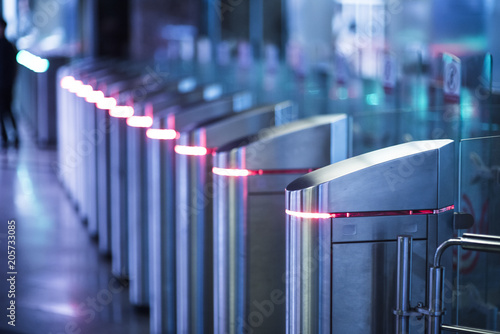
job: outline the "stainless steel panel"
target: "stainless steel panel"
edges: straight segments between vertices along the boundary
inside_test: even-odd
[[[97,174],[97,202],[98,222],[97,220],[99,238],[98,238],[99,251],[104,254],[111,254],[111,170],[110,163],[111,159],[110,144],[110,133],[113,131],[109,114],[107,111],[96,109],[97,131],[99,138],[97,141],[97,164],[96,168]]]
[[[246,194],[246,178],[230,178],[213,174],[214,190],[214,299],[214,333],[226,333],[230,334],[235,333],[238,323],[235,319],[242,310],[238,308],[237,301],[239,292],[238,287],[239,281],[236,280],[238,273],[243,271],[237,257],[244,253],[240,250],[238,241],[242,239],[241,231],[245,232],[244,228],[237,224],[232,224],[229,222],[235,221],[239,222],[244,220],[247,208],[245,199],[235,194]],[[228,167],[220,163],[216,163],[220,167]]]
[[[331,333],[331,224],[330,219],[303,219],[293,216],[287,216],[287,258],[286,305],[287,318],[286,329],[287,333]],[[287,209],[306,212],[310,208],[317,208],[320,204],[316,191],[312,187],[299,192],[287,192]]]
[[[128,197],[127,205],[128,209],[129,249],[130,284],[130,298],[132,303],[136,305],[148,306],[150,297],[149,254],[149,216],[148,209],[157,210],[164,204],[160,202],[158,208],[150,207],[148,203],[150,194],[148,180],[148,162],[147,145],[148,139],[146,135],[147,128],[140,128],[129,126],[127,130],[127,155],[128,163],[127,167]],[[143,116],[154,111],[155,104],[176,103],[174,102],[200,97],[201,94],[189,92],[184,94],[176,91],[178,84],[178,80],[172,80],[158,87],[159,93],[152,91],[141,97],[137,103],[134,101],[135,116]],[[123,94],[133,94],[135,88]],[[146,116],[154,117],[153,113]],[[150,97],[154,102],[150,101]]]
[[[308,118],[279,127],[267,129],[260,134],[259,139],[245,146],[246,168],[251,169],[275,169],[279,170],[284,168],[289,169],[318,168],[343,159],[347,156],[348,143],[347,132],[347,119],[344,114],[337,115],[327,115]],[[346,143],[340,145],[331,141]]]
[[[82,140],[87,148],[85,154],[82,158],[85,163],[84,169],[85,179],[85,189],[86,215],[89,234],[96,237],[98,234],[97,201],[96,195],[97,193],[97,177],[96,172],[97,160],[96,156],[97,152],[96,114],[95,105],[87,103],[84,99],[81,99],[83,115],[83,122],[82,126],[83,130],[83,135]]]
[[[302,219],[295,216],[288,216],[287,249],[287,267],[292,276],[287,287],[287,333],[305,332],[310,333],[394,333],[394,318],[396,266],[396,239],[399,234],[411,235],[418,240],[414,244],[413,283],[412,304],[419,302],[426,303],[425,288],[426,268],[440,240],[448,238],[452,235],[452,210],[438,214],[398,216],[338,218],[330,219]],[[447,140],[439,140],[404,144],[349,159],[308,174],[296,180],[287,187],[287,209],[298,212],[319,213],[406,210],[421,209],[438,209],[437,205],[448,206],[454,202],[448,191],[452,186],[452,179],[442,175],[449,172],[449,160],[453,161],[453,143]],[[411,328],[416,332],[423,330],[425,324],[412,320]],[[317,229],[331,223],[331,235],[318,233]],[[395,183],[383,178],[388,173],[397,178]],[[331,251],[326,245],[333,242]],[[324,249],[319,255],[317,249]],[[313,269],[304,270],[308,266]]]
[[[285,211],[275,209],[283,206],[284,194],[247,195],[245,178],[230,178],[213,175],[216,188],[229,190],[217,192],[214,204],[214,215],[218,223],[214,225],[214,246],[215,250],[214,265],[214,293],[216,300],[214,315],[216,333],[285,333],[285,299],[286,253],[279,250],[279,245],[285,245],[286,237]]]
[[[185,333],[201,333],[205,331],[210,331],[214,328],[213,293],[213,185],[212,176],[213,159],[212,155],[197,156],[176,155],[176,195],[177,270],[177,301],[178,307],[177,320],[178,332]],[[275,122],[276,112],[276,104],[246,111],[202,126],[194,131],[182,133],[178,141],[178,145],[202,146],[212,149],[233,141],[239,138],[255,134],[264,127],[272,126]]]
[[[331,268],[332,294],[331,298],[332,304],[331,333],[338,334],[345,333],[362,334],[395,333],[395,318],[392,311],[395,307],[396,297],[396,272],[397,244],[394,240],[386,242],[350,243],[334,243],[331,250],[332,264]],[[414,302],[425,300],[427,265],[425,240],[413,240],[413,263],[411,297]],[[415,333],[423,332],[424,324],[423,320],[418,321],[413,317],[410,322],[410,332]],[[335,218],[331,223],[335,226]]]
[[[410,210],[438,208],[444,203],[453,204],[451,185],[442,188],[445,180],[451,181],[449,177],[445,175],[451,171],[442,169],[443,165],[441,159],[448,159],[452,152],[453,142],[449,140],[436,140],[407,143],[368,153],[321,169],[308,174],[290,184],[288,190],[293,190],[310,186],[317,186],[319,191],[327,195],[328,201],[324,207],[318,208],[324,212],[346,212]]]
[[[175,129],[181,132],[192,130],[201,124],[227,115],[227,110],[230,110],[234,112],[239,112],[251,108],[253,104],[252,94],[247,91],[241,91],[233,94],[229,94],[218,99],[202,102],[192,105],[187,109],[183,110],[183,112],[176,115],[175,120]]]
[[[410,235],[414,238],[427,238],[427,215],[417,215],[415,216],[389,216],[367,217],[337,218],[333,220],[332,227],[332,242],[360,242],[373,241],[396,240],[399,235]]]
[[[210,194],[205,192],[205,185],[211,184],[211,173],[207,172],[207,160],[211,159],[211,156],[198,156],[176,155],[176,225],[177,245],[176,249],[177,297],[177,332],[186,333],[199,333],[210,332],[213,327],[213,316],[212,312],[213,298],[211,293],[213,285],[212,267],[212,246],[211,233],[212,227],[211,220],[205,220],[205,211],[211,214],[212,210],[208,203]],[[178,144],[185,145],[189,143],[181,138]]]
[[[126,119],[110,117],[111,128],[110,137],[110,169],[111,181],[110,185],[111,203],[111,244],[112,270],[113,274],[119,277],[128,277],[129,273],[128,248],[128,231],[126,206],[127,200],[127,182],[126,171],[127,161],[126,138],[127,126]]]
[[[150,206],[150,228],[153,232],[151,240],[151,287],[152,291],[151,312],[151,327],[154,333],[174,332],[178,326],[177,319],[182,318],[187,320],[183,323],[184,329],[187,325],[188,307],[175,305],[179,295],[181,305],[187,304],[186,277],[179,279],[176,273],[176,259],[180,248],[187,247],[177,236],[179,232],[175,225],[177,205],[176,201],[175,182],[182,176],[174,173],[177,158],[174,151],[175,141],[163,141],[157,142],[149,140],[148,154],[152,163],[150,169],[153,186],[150,190],[152,203],[159,203],[159,205]],[[246,105],[252,101],[248,99],[248,93],[233,93],[212,101],[199,101],[195,103],[181,104],[182,100],[176,100],[176,105],[167,107],[154,115],[154,123],[153,128],[172,129],[179,131],[190,129],[195,126],[211,120],[237,112],[238,108]],[[193,93],[185,102],[192,102],[196,96],[203,97],[203,89]],[[204,329],[204,323],[197,325],[198,330]],[[181,173],[186,173],[186,169],[176,169]],[[246,97],[246,101],[240,101],[241,97]],[[211,89],[212,85],[208,85],[205,89]],[[211,321],[211,317],[204,318]]]
[[[175,226],[175,203],[173,199],[174,189],[174,141],[168,140],[148,140],[148,158],[150,162],[148,166],[149,204],[148,212],[149,216],[149,232],[150,258],[149,262],[150,276],[150,331],[155,334],[170,333],[176,333],[176,285],[175,262],[176,243]],[[160,120],[154,120],[159,123],[154,127],[167,128]]]
[[[127,191],[128,235],[129,245],[128,249],[130,277],[130,300],[133,305],[145,306],[149,305],[149,271],[148,267],[149,263],[149,232],[149,228],[147,219],[148,201],[147,179],[146,130],[148,130],[144,128],[127,127]]]
[[[271,173],[244,177],[233,177],[214,175],[215,185],[214,211],[215,251],[215,306],[216,332],[239,333],[251,332],[266,333],[284,333],[286,329],[286,294],[285,283],[287,275],[286,266],[286,234],[285,199],[284,186],[298,176],[300,170],[305,170],[328,164],[334,159],[345,159],[347,152],[347,123],[344,115],[328,115],[293,122],[274,128],[268,128],[262,131],[254,138],[225,146],[215,154],[215,166],[221,168],[247,169]]]
[[[281,194],[255,195],[248,195],[247,225],[242,227],[247,231],[246,237],[239,239],[248,242],[244,247],[245,253],[240,255],[239,263],[246,264],[246,273],[237,277],[247,277],[240,291],[245,294],[245,298],[238,298],[239,303],[244,301],[244,309],[238,313],[246,316],[246,323],[258,333],[285,333],[286,313],[285,297],[286,293],[285,277],[286,273],[286,254],[285,250],[286,240],[286,218],[283,210],[276,210],[276,208],[282,208],[285,201],[285,195],[284,190]]]

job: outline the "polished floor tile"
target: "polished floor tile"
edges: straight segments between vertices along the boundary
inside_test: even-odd
[[[32,141],[28,132],[21,124],[21,145],[19,149],[10,148],[0,151],[0,278],[0,333],[50,334],[99,333],[149,333],[149,318],[147,311],[135,309],[129,302],[128,282],[115,279],[111,274],[110,261],[98,253],[96,241],[91,239],[56,176],[54,167],[57,156],[55,149],[39,150]],[[15,302],[16,308],[15,327],[8,324],[8,309],[11,298],[7,298],[10,287],[8,280],[8,220],[15,220],[15,257]]]

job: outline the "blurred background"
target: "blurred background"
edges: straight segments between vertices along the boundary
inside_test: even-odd
[[[56,105],[59,69],[85,59],[132,63],[161,77],[183,73],[203,77],[206,81],[222,79],[227,85],[254,90],[260,104],[289,98],[298,104],[298,118],[321,114],[346,113],[350,118],[351,156],[413,140],[449,138],[457,141],[456,160],[456,208],[472,214],[476,220],[472,233],[500,235],[500,67],[496,63],[500,56],[500,1],[488,0],[114,0],[1,0],[0,13],[7,23],[6,36],[20,51],[18,71],[13,109],[20,126],[21,140],[19,152],[10,148],[2,153],[1,191],[14,199],[6,202],[1,218],[23,217],[32,225],[18,228],[21,236],[38,230],[38,236],[26,237],[20,259],[33,265],[20,280],[29,292],[29,286],[45,289],[37,279],[41,263],[47,264],[47,254],[36,250],[44,244],[62,244],[81,238],[82,231],[67,230],[66,216],[72,222],[79,220],[63,192],[55,197],[60,206],[44,202],[44,192],[57,187],[57,149],[61,150],[58,134],[60,127]],[[460,251],[455,254],[456,289],[452,297],[457,307],[453,311],[458,324],[500,330],[500,255]],[[41,293],[36,297],[25,296],[27,310],[19,312],[20,333],[73,333],[67,326],[76,315],[66,303],[50,303],[50,307],[35,306],[52,298]],[[128,298],[118,293],[110,307],[96,314],[100,322],[84,328],[82,333],[149,333],[147,312],[128,309]],[[98,287],[109,283],[109,266],[86,238],[82,250],[90,264],[100,260],[94,284],[80,291],[80,279],[65,287],[66,296],[77,289],[76,297],[63,300],[77,305],[100,291]],[[444,65],[449,56],[461,63],[460,91],[451,104],[443,93]],[[55,291],[67,281],[63,280],[49,287]],[[3,319],[0,332],[16,329],[5,326]],[[37,332],[37,322],[44,329]],[[110,322],[119,327],[106,327]]]

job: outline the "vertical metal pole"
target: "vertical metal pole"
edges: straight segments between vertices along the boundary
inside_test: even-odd
[[[429,285],[428,298],[429,306],[427,318],[427,334],[441,334],[441,330],[442,314],[444,310],[443,305],[442,297],[443,297],[444,273],[445,270],[444,267],[431,267],[429,273]]]
[[[396,334],[409,334],[409,317],[408,312],[410,311],[411,285],[412,250],[412,236],[398,236],[397,280],[396,322]]]

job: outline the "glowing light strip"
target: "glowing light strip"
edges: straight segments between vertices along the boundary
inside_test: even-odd
[[[109,110],[109,114],[111,117],[120,118],[126,118],[130,117],[134,115],[134,109],[130,106],[115,106]]]
[[[226,176],[233,176],[237,177],[241,176],[258,175],[263,175],[286,174],[305,174],[310,172],[315,169],[293,169],[287,170],[289,169],[277,170],[251,170],[243,169],[225,168],[213,167],[212,172],[217,175]]]
[[[50,65],[49,61],[33,54],[25,50],[21,50],[16,54],[16,59],[18,63],[33,71],[37,73],[43,73],[47,71]]]
[[[209,152],[207,148],[199,146],[192,146],[176,145],[174,149],[176,153],[182,155],[203,156],[207,154]]]
[[[127,119],[127,125],[133,127],[148,128],[152,126],[153,124],[153,119],[149,116],[132,116],[128,118]]]
[[[332,218],[332,215],[328,213],[312,213],[298,212],[287,210],[286,209],[286,214],[296,217],[306,219],[327,219]]]
[[[69,89],[74,82],[75,80],[75,78],[71,76],[66,76],[61,79],[60,84],[61,88],[65,89]]]
[[[224,168],[212,167],[212,172],[217,175],[226,176],[243,177],[248,176],[254,174],[252,172],[246,169],[230,169]]]
[[[104,94],[103,92],[99,90],[95,90],[86,96],[85,99],[88,103],[94,103],[98,104],[99,102],[105,98]]]
[[[117,102],[115,98],[111,97],[105,97],[96,103],[96,107],[103,110],[110,110],[117,106]]]
[[[84,98],[91,94],[93,91],[93,90],[92,86],[88,85],[80,85],[77,90],[76,93],[77,96],[80,97],[84,97]]]
[[[454,210],[454,204],[440,209],[409,210],[382,211],[361,212],[357,212],[331,213],[310,213],[293,211],[289,210],[285,210],[288,215],[300,218],[309,219],[318,219],[341,218],[364,217],[387,216],[416,215],[435,214],[439,214],[447,211]]]
[[[68,89],[68,91],[72,93],[76,93],[78,91],[79,87],[83,85],[83,82],[79,80],[74,80],[76,81],[73,81]]]
[[[146,133],[146,136],[151,139],[162,140],[171,140],[176,139],[180,136],[179,135],[175,130],[169,129],[148,129]]]

